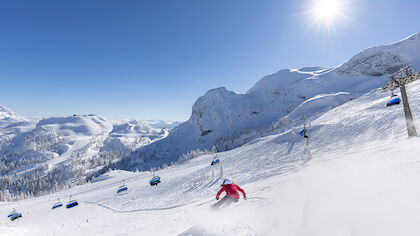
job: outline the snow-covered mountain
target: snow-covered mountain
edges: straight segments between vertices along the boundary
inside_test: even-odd
[[[182,123],[177,121],[158,120],[143,120],[142,122],[149,125],[154,128],[161,129],[172,129]]]
[[[354,56],[343,64],[334,68],[327,69],[319,67],[306,67],[298,69],[285,69],[263,78],[244,94],[238,94],[223,87],[210,90],[196,101],[192,108],[192,113],[188,121],[183,123],[173,130],[168,137],[140,150],[140,158],[154,159],[156,163],[176,161],[179,155],[195,149],[208,149],[216,144],[218,150],[227,150],[245,143],[235,141],[238,137],[268,129],[279,123],[288,124],[295,122],[305,116],[310,116],[321,111],[327,110],[356,98],[367,92],[382,86],[389,80],[388,76],[405,65],[412,64],[416,71],[420,69],[420,32],[401,41],[389,45],[370,48]]]
[[[19,121],[24,119],[24,118],[20,116],[8,108],[4,106],[0,105],[0,120],[1,122],[6,121]]]
[[[117,141],[122,145],[129,146],[133,150],[149,144],[156,140],[167,136],[169,132],[170,125],[166,126],[164,125],[160,128],[153,127],[149,124],[142,121],[131,120],[126,122],[119,122],[114,124],[112,131],[109,135],[113,138],[114,144],[115,145]]]
[[[390,74],[411,63],[417,71],[420,69],[420,58],[419,54],[420,50],[420,33],[417,34],[413,35],[394,44],[370,48],[356,55],[339,67],[338,72],[345,74],[356,76],[364,75],[371,76],[380,76]]]
[[[156,172],[163,181],[157,186],[150,186],[148,182],[153,176],[151,172],[130,172],[119,170],[110,171],[83,185],[44,196],[13,202],[0,202],[0,235],[16,236],[83,235],[174,235],[182,236],[193,235],[319,235],[326,236],[349,235],[376,235],[387,236],[420,234],[417,215],[420,209],[420,162],[418,138],[408,139],[403,109],[402,105],[385,107],[390,95],[377,88],[353,100],[310,119],[311,125],[308,131],[311,137],[308,145],[312,153],[313,160],[304,155],[306,140],[291,129],[277,129],[240,147],[224,152],[216,153],[221,162],[217,165],[209,165],[215,155],[203,155],[184,163],[179,163]],[[216,202],[215,196],[224,177],[232,179],[246,191],[247,198],[227,208],[216,211],[210,207]],[[420,80],[408,85],[413,113],[416,117],[420,117]],[[51,209],[58,197],[65,205],[71,195],[80,205],[70,209],[62,208]],[[13,223],[6,216],[13,208],[24,215]],[[126,192],[116,194],[123,180],[128,188]]]
[[[101,174],[111,168],[123,167],[127,168],[122,160],[129,155],[131,151],[165,137],[168,135],[168,129],[158,129],[139,121],[116,122],[99,115],[75,115],[67,117],[55,117],[40,119],[26,119],[18,115],[9,109],[2,107],[2,118],[0,122],[0,169],[0,182],[4,183],[0,188],[0,193],[7,190],[11,194],[9,199],[30,197],[30,196],[69,187],[75,183],[82,183],[93,177]]]

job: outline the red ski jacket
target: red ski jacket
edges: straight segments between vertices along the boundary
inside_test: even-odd
[[[233,198],[239,199],[240,197],[238,191],[239,190],[243,195],[245,199],[246,197],[245,191],[235,184],[225,184],[227,185],[223,185],[221,189],[219,191],[216,196],[216,198],[219,198],[220,194],[225,191],[226,192],[226,196],[231,197],[235,197]]]

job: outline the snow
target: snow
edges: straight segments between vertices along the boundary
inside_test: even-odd
[[[125,145],[136,144],[133,149],[142,147],[162,138],[166,137],[169,133],[169,129],[163,128],[154,128],[149,124],[145,122],[141,121],[131,120],[132,121],[118,123],[114,124],[113,128],[110,134],[109,133],[110,137],[114,138],[114,142],[118,140],[121,143],[118,145]]]
[[[172,129],[182,123],[177,121],[159,120],[143,120],[142,122],[148,125],[149,125],[154,128],[159,129]]]
[[[95,181],[46,196],[14,202],[0,204],[0,211],[6,214],[14,207],[23,213],[23,218],[11,223],[6,217],[0,218],[0,224],[8,235],[217,235],[412,235],[418,235],[420,231],[416,217],[420,207],[418,200],[420,196],[420,162],[418,138],[408,139],[402,106],[385,107],[388,96],[378,89],[326,112],[312,119],[309,133],[311,137],[310,146],[314,159],[302,162],[302,152],[306,142],[302,137],[296,136],[289,130],[256,139],[241,147],[217,154],[221,161],[219,165],[211,166],[214,155],[204,155],[182,164],[178,164],[156,172],[162,179],[162,183],[152,187],[148,182],[152,177],[152,172],[129,172],[117,170],[106,174]],[[222,166],[224,176],[232,179],[247,192],[249,198],[221,211],[212,211],[209,206],[215,202],[214,197],[222,180],[219,173]],[[411,96],[413,112],[420,115],[420,82],[415,82],[408,87]],[[59,198],[65,202],[70,194],[79,201],[79,206],[71,209],[62,208],[51,211],[52,204]],[[119,195],[115,193],[124,179],[129,191]]]
[[[4,106],[0,105],[0,121],[8,121],[12,120],[17,121],[24,120],[24,118],[20,116],[8,108]]]
[[[83,115],[71,117],[49,118],[38,121],[26,121],[36,127],[20,133],[6,129],[6,136],[24,143],[4,141],[0,151],[18,151],[33,144],[35,151],[58,154],[43,161],[54,167],[75,158],[73,154],[85,151],[83,158],[92,157],[106,149],[115,150],[129,143],[136,148],[137,139],[142,136],[140,151],[145,150],[157,155],[156,163],[162,164],[185,151],[197,148],[207,148],[222,137],[244,132],[246,137],[238,136],[246,144],[217,154],[220,164],[210,165],[216,154],[207,154],[160,169],[153,173],[149,171],[135,172],[120,170],[109,171],[87,183],[43,196],[12,202],[0,202],[0,211],[4,216],[14,208],[23,214],[22,218],[13,222],[5,217],[0,217],[0,234],[15,235],[218,235],[370,235],[419,235],[420,229],[417,220],[420,207],[420,155],[419,138],[408,138],[402,105],[385,107],[390,95],[379,88],[387,81],[387,74],[395,67],[409,62],[419,69],[420,38],[417,34],[397,43],[365,50],[337,68],[308,67],[290,70],[282,70],[261,80],[245,94],[237,94],[222,87],[210,90],[194,104],[191,119],[171,130],[158,129],[142,121],[113,122],[99,115]],[[222,180],[227,177],[231,179],[246,191],[248,198],[220,211],[210,210]],[[420,114],[420,80],[407,85],[412,111],[416,117]],[[41,141],[58,139],[62,145],[46,150],[40,149],[37,142],[28,142],[29,137],[39,137]],[[71,195],[80,205],[70,209],[65,208],[51,209],[58,197],[65,204]],[[303,128],[303,115],[308,116],[309,143],[295,132]],[[149,186],[149,179],[158,174],[162,182],[157,186]],[[117,195],[118,187],[124,182],[129,190]],[[309,147],[312,154],[312,160],[304,151]],[[280,117],[283,121],[273,125]]]
[[[11,197],[6,199],[26,197],[18,194],[26,194],[35,195],[51,191],[52,185],[56,189],[61,189],[74,184],[67,182],[71,179],[76,179],[76,183],[82,183],[93,176],[100,175],[112,164],[120,161],[122,157],[133,150],[149,144],[167,136],[170,130],[153,128],[149,125],[140,121],[119,122],[110,120],[100,115],[75,115],[67,117],[54,117],[39,119],[25,119],[8,109],[7,112],[8,116],[17,118],[12,120],[8,118],[0,121],[0,166],[1,180],[9,183],[0,187],[0,199],[3,193],[7,196],[11,193]],[[36,180],[41,176],[48,183],[42,184],[46,189],[36,186],[40,180]],[[24,179],[20,181],[16,179],[11,180],[5,177],[11,177],[15,174]],[[8,191],[4,191],[8,184]],[[28,186],[29,181],[31,186]]]
[[[420,56],[418,52],[420,51],[420,33],[413,35],[394,44],[370,48],[356,55],[339,67],[338,72],[355,76],[359,75],[380,76],[392,73],[409,64],[414,64],[415,71],[420,70]]]
[[[64,117],[56,117],[43,119],[38,122],[37,127],[42,127],[60,134],[64,136],[79,135],[87,136],[100,135],[105,132],[109,133],[112,129],[112,125],[111,125],[109,120],[104,117],[96,115],[74,115],[76,116]]]

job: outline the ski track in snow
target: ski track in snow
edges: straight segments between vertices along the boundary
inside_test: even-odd
[[[89,183],[45,196],[13,202],[0,202],[0,235],[21,236],[70,235],[269,235],[329,236],[346,235],[420,236],[420,226],[417,221],[420,210],[420,154],[419,138],[408,139],[402,105],[385,107],[390,95],[377,89],[370,91],[388,81],[387,74],[397,68],[412,62],[416,72],[420,67],[418,53],[420,46],[420,33],[394,44],[370,48],[356,55],[339,67],[328,69],[310,67],[293,70],[283,70],[263,78],[245,94],[236,94],[224,88],[211,89],[194,104],[191,119],[171,131],[151,128],[169,125],[162,121],[116,123],[96,115],[80,115],[33,120],[28,120],[14,113],[10,109],[0,106],[1,128],[18,121],[13,127],[21,131],[9,130],[7,138],[23,139],[46,131],[59,134],[64,146],[58,149],[53,158],[44,162],[52,167],[63,164],[78,152],[84,152],[86,158],[98,152],[105,138],[112,137],[122,142],[134,142],[138,134],[143,134],[145,139],[137,140],[134,148],[156,141],[150,148],[156,147],[167,150],[161,158],[170,160],[169,154],[177,157],[184,148],[202,148],[222,137],[245,131],[236,142],[249,141],[239,148],[217,154],[221,164],[211,166],[214,155],[204,155],[159,171],[162,182],[157,186],[150,186],[151,172],[110,171]],[[221,210],[210,210],[223,177],[231,178],[247,192],[248,198]],[[420,114],[420,80],[407,86],[412,110],[415,116]],[[305,156],[306,140],[295,134],[303,128],[302,118],[309,114],[309,145],[313,160]],[[80,205],[70,209],[63,207],[54,210],[50,209],[58,197],[65,204],[69,196],[78,201]],[[271,130],[251,130],[258,128],[267,128],[272,121],[285,114],[285,126]],[[12,223],[6,216],[14,208],[24,216]],[[124,179],[129,191],[117,194],[118,187]],[[19,174],[32,169],[26,166],[17,170]],[[36,127],[40,133],[30,133]],[[20,137],[18,132],[29,132]]]
[[[379,91],[374,91],[325,113],[312,121],[310,146],[314,159],[306,162],[301,161],[305,140],[288,132],[261,137],[239,148],[218,154],[222,164],[210,166],[213,155],[200,156],[183,164],[178,164],[156,173],[162,177],[162,183],[152,187],[148,182],[153,175],[149,172],[138,172],[113,171],[96,181],[51,195],[9,203],[0,203],[0,211],[4,216],[14,208],[24,216],[12,223],[5,217],[0,218],[0,234],[12,235],[192,235],[419,235],[420,229],[416,221],[420,206],[418,200],[420,194],[420,160],[418,138],[407,139],[402,106],[384,107],[387,95]],[[214,196],[219,188],[221,165],[225,177],[231,178],[246,190],[249,198],[221,211],[211,211],[210,206],[215,203]],[[414,114],[420,114],[420,83],[414,82],[409,88]],[[65,203],[69,194],[79,201],[79,206],[70,209],[60,208],[51,211],[52,204],[59,198]],[[124,178],[129,192],[119,195],[115,192]],[[200,180],[202,173],[206,174],[206,180]],[[215,178],[211,178],[214,170]]]

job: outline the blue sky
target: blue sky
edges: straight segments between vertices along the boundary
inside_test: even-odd
[[[419,1],[398,0],[362,0],[346,1],[341,10],[348,17],[338,17],[332,20],[333,27],[329,30],[322,24],[313,24],[313,14],[306,13],[313,8],[313,0],[152,0],[122,1],[93,0],[31,1],[0,1],[0,103],[27,117],[42,116],[65,116],[73,114],[101,114],[118,120],[123,118],[185,120],[190,116],[192,104],[209,89],[224,86],[233,91],[243,93],[264,76],[282,69],[316,65],[328,67],[340,64],[356,53],[370,46],[392,43],[420,31]]]

